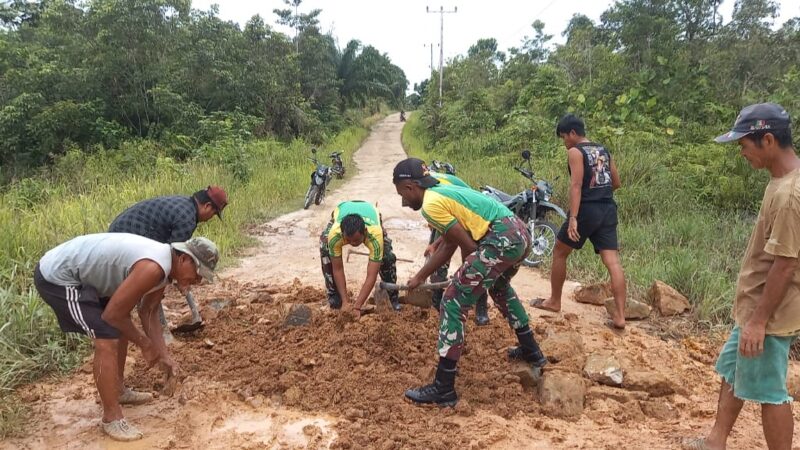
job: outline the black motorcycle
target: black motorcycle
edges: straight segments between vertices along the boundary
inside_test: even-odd
[[[454,166],[449,163],[436,160],[432,160],[431,167],[430,165],[430,170],[439,173],[444,173],[452,175],[456,175],[456,170]]]
[[[540,265],[546,257],[551,255],[556,242],[557,227],[547,219],[554,214],[561,217],[563,221],[567,216],[563,209],[550,201],[553,193],[553,187],[549,182],[535,177],[530,160],[530,151],[524,150],[521,155],[528,165],[528,169],[517,166],[513,167],[527,179],[533,183],[531,187],[513,196],[490,186],[480,186],[481,192],[501,202],[526,223],[532,238],[532,247],[530,253],[523,262],[526,266],[534,267]]]
[[[319,205],[323,202],[326,192],[328,184],[331,178],[331,168],[319,162],[316,157],[316,149],[312,149],[313,157],[307,158],[312,161],[316,166],[310,177],[310,184],[305,198],[304,209],[308,209],[312,202],[317,205]]]
[[[342,179],[345,174],[345,168],[341,156],[343,152],[339,151],[338,152],[334,152],[330,154],[331,162],[332,166],[331,167],[331,171],[337,179]]]

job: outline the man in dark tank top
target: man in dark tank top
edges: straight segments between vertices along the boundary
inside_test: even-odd
[[[561,119],[556,128],[556,134],[564,142],[568,156],[568,170],[570,174],[570,199],[569,218],[561,227],[553,254],[551,277],[551,295],[549,299],[534,299],[531,304],[535,307],[554,312],[560,311],[562,290],[566,277],[566,261],[572,250],[582,248],[587,239],[592,243],[595,251],[601,258],[609,273],[617,311],[607,324],[616,329],[625,328],[624,309],[626,298],[626,284],[618,253],[617,220],[617,207],[612,194],[620,185],[620,179],[614,162],[607,148],[586,138],[584,121],[570,113]]]

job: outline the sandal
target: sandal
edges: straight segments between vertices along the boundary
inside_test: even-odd
[[[682,449],[687,450],[710,450],[710,447],[707,446],[704,438],[695,438],[693,439],[685,439],[682,443]]]
[[[549,308],[545,306],[544,307],[544,302],[548,300],[540,297],[539,298],[535,298],[531,300],[530,299],[529,305],[535,308],[547,311],[556,313],[560,312],[560,308],[558,309]]]

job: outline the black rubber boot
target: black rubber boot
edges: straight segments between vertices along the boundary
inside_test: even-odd
[[[509,359],[521,360],[532,363],[535,368],[541,368],[546,365],[548,361],[541,351],[534,338],[533,333],[529,326],[515,330],[520,345],[517,347],[513,347],[508,350],[508,355]]]
[[[480,326],[488,325],[489,321],[488,312],[488,298],[485,294],[480,297],[476,303],[476,310],[475,323]]]
[[[441,301],[445,290],[439,289],[432,291],[432,307],[436,310],[438,311],[440,307]]]
[[[342,303],[341,298],[337,295],[328,294],[327,300],[329,305],[332,309],[339,309],[342,307]]]
[[[398,291],[390,291],[389,297],[392,308],[396,311],[400,311],[401,309],[401,305],[399,299],[399,295]]]
[[[434,382],[428,385],[423,386],[405,391],[405,396],[415,403],[422,404],[436,404],[440,406],[445,406],[454,407],[458,401],[458,397],[455,391],[454,386],[457,369],[456,370],[457,361],[452,360],[440,357]]]

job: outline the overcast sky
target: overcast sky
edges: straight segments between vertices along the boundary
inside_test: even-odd
[[[463,53],[480,38],[496,38],[502,51],[519,46],[523,37],[533,35],[531,25],[536,18],[546,23],[545,32],[554,36],[554,42],[563,42],[561,34],[572,16],[577,13],[585,14],[597,23],[600,16],[614,1],[604,0],[468,0],[452,1],[398,0],[304,0],[300,7],[300,12],[321,9],[320,24],[323,31],[330,31],[339,41],[339,46],[343,48],[350,39],[358,39],[364,44],[372,45],[389,56],[405,73],[409,81],[409,88],[428,77],[430,73],[430,44],[434,49],[434,65],[438,68],[439,60],[440,15],[438,11],[442,5],[447,10],[459,9],[456,13],[444,15],[444,60]],[[211,4],[218,4],[221,18],[244,24],[253,15],[258,14],[280,31],[290,33],[289,29],[275,24],[274,8],[286,8],[282,0],[193,0],[193,8],[207,10]],[[780,0],[781,10],[776,25],[780,25],[787,20],[800,15],[800,0]],[[730,18],[734,0],[724,0],[720,11],[727,22]],[[437,12],[426,14],[426,7]]]

